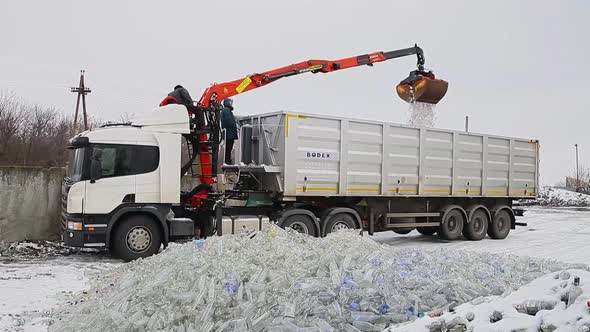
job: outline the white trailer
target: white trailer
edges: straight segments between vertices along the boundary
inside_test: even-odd
[[[515,213],[512,208],[512,200],[536,196],[539,174],[539,141],[532,139],[523,139],[428,128],[418,128],[382,122],[298,113],[279,112],[245,117],[240,120],[242,127],[241,143],[235,152],[241,164],[222,166],[228,194],[232,192],[232,184],[237,184],[236,196],[248,201],[251,193],[257,197],[246,204],[252,206],[264,191],[269,197],[265,201],[280,202],[284,211],[299,208],[298,217],[278,215],[275,219],[282,227],[291,227],[320,237],[339,228],[365,227],[371,233],[386,230],[406,233],[416,228],[423,234],[439,233],[445,239],[456,239],[463,233],[468,239],[479,240],[487,234],[494,238],[504,238],[515,225]]]
[[[494,197],[527,198],[536,194],[538,185],[539,145],[537,140],[513,138],[429,128],[418,128],[388,123],[309,114],[280,112],[241,118],[241,125],[252,126],[252,141],[247,145],[251,152],[236,151],[242,161],[241,170],[267,174],[259,177],[271,190],[279,192],[285,199],[303,196],[424,197]]]

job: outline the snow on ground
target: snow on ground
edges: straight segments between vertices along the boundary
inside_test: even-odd
[[[549,274],[537,279],[515,291],[499,296],[483,297],[456,307],[452,313],[448,312],[440,316],[431,317],[427,316],[405,325],[390,329],[390,331],[406,332],[415,331],[443,331],[445,326],[449,328],[454,323],[462,324],[467,330],[482,331],[575,331],[590,331],[590,272],[582,270],[570,270]],[[575,277],[579,278],[579,286],[574,285]],[[495,322],[494,316],[501,319]]]
[[[563,189],[554,188],[550,187],[543,187],[539,193],[538,198],[534,202],[538,205],[546,206],[563,207],[590,207],[590,195],[575,192]]]
[[[20,253],[17,259],[4,253],[0,265],[0,331],[47,331],[47,326],[43,316],[48,316],[48,311],[65,302],[75,293],[85,290],[89,287],[88,279],[121,263],[104,257],[104,253],[77,255],[46,260],[27,260]],[[34,247],[29,243],[19,246],[29,248]],[[36,244],[37,250],[42,246]]]
[[[82,293],[73,297],[69,293],[89,289],[90,283],[99,275],[105,275],[103,271],[115,267],[131,268],[131,264],[122,264],[100,254],[75,254],[65,257],[36,258],[35,260],[22,260],[26,255],[15,258],[17,254],[12,257],[2,250],[0,242],[0,304],[0,331],[46,331],[49,313],[59,305],[75,299],[84,298]],[[425,237],[413,232],[407,235],[398,235],[391,232],[381,233],[371,238],[382,244],[390,245],[395,249],[414,251],[444,248],[443,252],[457,252],[464,249],[472,252],[504,254],[508,253],[524,257],[532,256],[549,258],[571,263],[590,263],[590,246],[589,242],[590,228],[590,209],[576,208],[553,208],[527,207],[527,213],[517,221],[529,223],[527,227],[516,227],[505,240],[492,240],[487,238],[477,242],[462,240],[449,242],[440,240],[436,237]],[[529,289],[533,292],[547,293],[549,286],[533,283],[505,297],[486,298],[486,303],[478,305],[467,304],[457,308],[457,312],[466,308],[476,313],[487,310],[484,306],[490,303],[501,308],[510,315],[515,313],[509,308],[517,298],[512,294],[519,294],[520,290]],[[581,283],[584,288],[590,278],[581,272],[572,272],[581,276]],[[426,324],[423,318],[414,324]],[[587,298],[587,289],[580,299]],[[483,326],[475,331],[487,331]],[[438,256],[444,262],[445,256]],[[538,317],[529,316],[537,321]],[[523,323],[530,322],[528,317]],[[114,270],[105,274],[112,274]],[[28,248],[32,245],[23,245]]]
[[[475,242],[467,240],[447,241],[441,239],[436,236],[432,237],[425,237],[414,231],[406,235],[399,235],[392,232],[377,233],[374,237],[377,242],[391,245],[397,248],[402,248],[406,247],[464,249],[471,251],[496,253],[548,258],[571,263],[590,264],[590,208],[556,208],[526,207],[524,217],[517,217],[517,221],[527,223],[527,227],[517,226],[516,230],[512,230],[505,240],[493,240],[487,237],[483,240]]]

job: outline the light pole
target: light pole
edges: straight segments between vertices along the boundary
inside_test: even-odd
[[[575,187],[576,191],[580,185],[580,166],[578,163],[578,145],[577,143],[573,145],[576,147],[576,189]]]

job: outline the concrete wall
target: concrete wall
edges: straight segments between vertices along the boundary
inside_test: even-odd
[[[0,166],[0,241],[41,240],[54,240],[59,239],[61,230],[61,186],[62,180],[65,175],[65,168],[22,167],[18,166]],[[182,188],[189,191],[198,184],[198,179],[185,176],[182,180]]]
[[[66,169],[60,168],[26,167],[12,166],[0,166],[0,240],[10,241],[25,240],[46,240],[59,238],[61,213],[61,184]]]

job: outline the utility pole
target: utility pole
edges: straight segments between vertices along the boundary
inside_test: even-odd
[[[469,131],[469,117],[467,114],[465,117],[465,132],[468,133]]]
[[[83,114],[84,124],[84,130],[88,130],[87,114],[86,107],[85,98],[86,94],[90,93],[92,91],[85,86],[84,80],[84,76],[85,70],[80,70],[80,78],[79,87],[71,87],[71,92],[77,93],[77,100],[75,113],[73,125],[73,130],[76,131],[78,130],[77,123],[80,103],[80,99],[82,99]]]
[[[576,189],[575,187],[576,191],[580,185],[580,165],[578,162],[578,143],[574,144],[574,145],[576,148]]]

